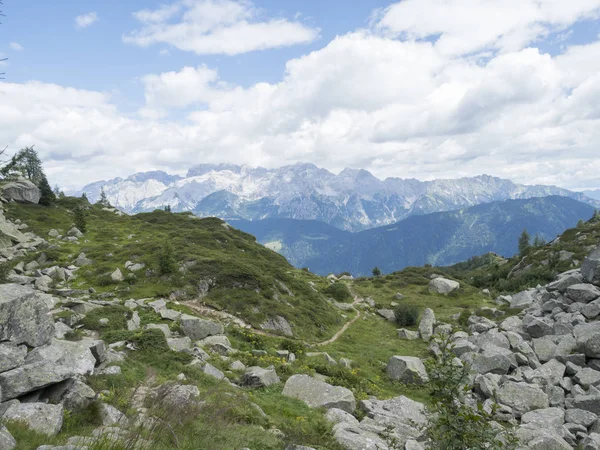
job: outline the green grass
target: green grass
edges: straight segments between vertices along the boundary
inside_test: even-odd
[[[188,213],[174,214],[158,211],[130,216],[119,216],[96,205],[89,205],[84,200],[66,197],[50,207],[12,204],[6,206],[6,217],[23,220],[37,235],[47,238],[49,229],[57,229],[64,234],[73,224],[75,207],[82,205],[87,208],[88,231],[79,243],[58,242],[58,246],[44,251],[53,263],[68,265],[82,252],[95,263],[79,270],[77,279],[70,287],[82,289],[93,287],[98,294],[110,293],[122,298],[168,297],[175,292],[180,300],[199,298],[203,286],[210,285],[210,290],[202,301],[217,308],[241,315],[254,326],[258,327],[269,318],[279,315],[285,317],[291,325],[296,337],[315,340],[326,339],[345,323],[340,312],[327,302],[326,297],[309,286],[309,280],[322,287],[321,277],[294,268],[280,255],[258,244],[253,236],[231,228],[217,218],[199,219]],[[173,274],[159,275],[159,254],[165,241],[170,243],[179,266]],[[130,275],[125,268],[126,260],[145,264],[146,268]],[[122,282],[112,282],[109,275],[118,267],[127,278]]]

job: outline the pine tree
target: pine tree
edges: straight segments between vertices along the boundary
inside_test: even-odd
[[[87,202],[88,200],[86,192],[83,192],[81,198],[86,200]]]
[[[166,275],[175,272],[177,266],[172,246],[168,240],[165,240],[162,245],[162,246],[158,255],[158,263],[159,273],[162,275]]]
[[[546,241],[536,233],[533,243],[533,247],[541,247],[546,244]]]
[[[518,245],[519,253],[521,256],[525,256],[528,252],[530,248],[530,236],[526,229],[524,229],[520,237],[519,238]]]
[[[38,186],[40,190],[41,196],[39,202],[41,204],[47,206],[51,205],[56,199],[56,195],[51,188],[45,175],[42,172],[42,177],[40,182]]]
[[[87,220],[84,208],[80,206],[79,206],[74,209],[74,222],[76,227],[84,234],[87,230]]]
[[[377,266],[372,269],[372,275],[375,277],[379,277],[381,274],[381,270]]]
[[[102,187],[101,190],[100,197],[97,203],[102,205],[105,206],[110,206],[107,196],[105,192],[104,187]]]

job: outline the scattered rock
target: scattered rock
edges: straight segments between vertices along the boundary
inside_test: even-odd
[[[356,407],[356,401],[351,391],[345,387],[334,386],[306,375],[297,374],[292,376],[287,380],[282,393],[287,396],[297,398],[303,401],[309,406],[314,408],[318,407],[333,408],[337,408],[352,413]]]
[[[460,284],[458,282],[440,277],[430,280],[429,287],[429,292],[434,293],[446,295],[460,288]]]
[[[266,369],[256,366],[247,369],[245,373],[241,376],[241,385],[255,388],[262,387],[267,387],[280,382],[280,380],[275,370],[272,366]]]
[[[415,384],[420,385],[426,383],[428,380],[428,375],[422,362],[418,357],[400,356],[392,356],[389,361],[386,369],[389,376],[392,380],[397,380],[409,384]]]
[[[27,425],[30,429],[38,433],[53,436],[57,435],[61,430],[63,422],[63,406],[40,403],[20,403],[11,405],[4,414],[3,419],[11,421],[21,421]]]

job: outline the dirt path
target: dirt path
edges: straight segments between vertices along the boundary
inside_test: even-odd
[[[355,307],[358,303],[362,302],[364,299],[354,295],[354,300],[352,304],[352,309],[356,312],[356,316],[349,321],[331,338],[325,341],[320,342],[315,344],[317,346],[324,346],[333,343],[339,339],[347,330],[347,329],[359,319],[361,315],[360,311]]]
[[[181,302],[182,304],[188,307],[202,316],[217,319],[223,321],[229,321],[242,328],[252,330],[252,332],[259,335],[281,339],[285,339],[285,336],[274,334],[255,328],[238,317],[229,313],[204,305],[199,304],[194,301]],[[356,316],[344,324],[342,328],[329,339],[324,341],[312,344],[315,346],[324,346],[333,343],[339,339],[347,330],[354,323],[361,317],[361,313],[355,306],[363,301],[364,299],[354,295],[354,300],[352,304],[352,310],[356,311]]]

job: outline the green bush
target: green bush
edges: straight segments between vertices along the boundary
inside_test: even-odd
[[[419,315],[419,309],[417,306],[404,304],[401,304],[395,308],[394,312],[397,323],[401,326],[412,326],[416,325]]]
[[[348,288],[344,283],[340,282],[336,282],[327,287],[323,292],[324,294],[338,302],[351,302],[353,299],[351,294]]]

